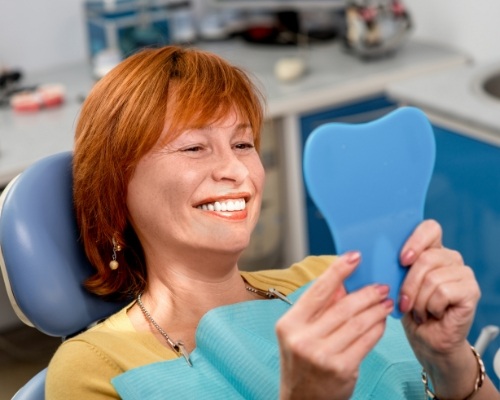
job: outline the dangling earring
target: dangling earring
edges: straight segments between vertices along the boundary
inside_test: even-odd
[[[117,255],[116,253],[122,250],[121,247],[116,241],[115,237],[112,238],[113,246],[113,250],[112,259],[109,264],[110,269],[112,270],[116,270],[119,266],[119,264],[117,260],[116,261]]]

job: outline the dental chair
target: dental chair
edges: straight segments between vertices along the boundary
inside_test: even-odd
[[[123,307],[124,303],[107,302],[89,293],[83,288],[82,282],[94,271],[87,260],[80,242],[73,210],[72,197],[72,152],[63,152],[39,160],[11,181],[0,196],[0,265],[10,301],[18,317],[25,323],[50,336],[59,337],[63,340],[74,335]],[[44,400],[46,368],[31,379],[12,399],[18,400]]]
[[[482,328],[474,346],[480,355],[483,355],[484,351],[493,340],[499,335],[500,331],[500,327],[495,325],[487,325]],[[498,378],[500,378],[500,349],[497,349],[493,357],[492,366],[493,371]],[[500,387],[497,388],[500,390]]]

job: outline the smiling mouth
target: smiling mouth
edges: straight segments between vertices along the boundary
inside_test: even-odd
[[[246,202],[245,199],[233,199],[231,200],[221,201],[217,201],[212,203],[208,203],[202,204],[195,208],[206,211],[226,212],[239,211],[245,210],[246,206]]]

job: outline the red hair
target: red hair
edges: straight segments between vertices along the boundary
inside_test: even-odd
[[[254,134],[255,144],[258,150],[263,119],[263,97],[244,71],[213,54],[199,50],[172,46],[143,50],[127,58],[100,80],[94,87],[83,104],[76,130],[73,166],[74,187],[73,192],[76,215],[86,255],[97,271],[84,283],[88,290],[102,296],[119,298],[137,294],[145,289],[146,269],[142,248],[128,220],[128,211],[126,205],[127,185],[138,162],[158,141],[163,130],[167,114],[173,123],[169,128],[167,142],[179,135],[187,128],[202,127],[222,119],[233,109],[250,124]],[[123,250],[118,253],[119,268],[113,272],[109,267],[113,251],[113,237]]]

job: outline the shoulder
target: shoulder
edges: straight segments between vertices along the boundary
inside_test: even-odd
[[[128,306],[116,314],[86,331],[62,343],[51,360],[48,368],[46,384],[46,392],[47,398],[55,399],[80,398],[118,398],[116,393],[111,383],[111,379],[130,369],[161,360],[173,358],[173,352],[161,344],[149,333],[135,331],[126,313]]]
[[[309,256],[302,260],[285,269],[280,269],[266,270],[251,272],[241,272],[244,279],[254,286],[266,290],[271,286],[285,294],[289,294],[299,288],[320,276],[331,264],[336,256]]]
[[[61,345],[52,358],[49,364],[46,381],[46,397],[52,399],[85,398],[118,398],[116,393],[110,382],[113,377],[118,375],[123,372],[115,361],[105,352],[98,346],[84,340],[74,339],[70,339]]]

